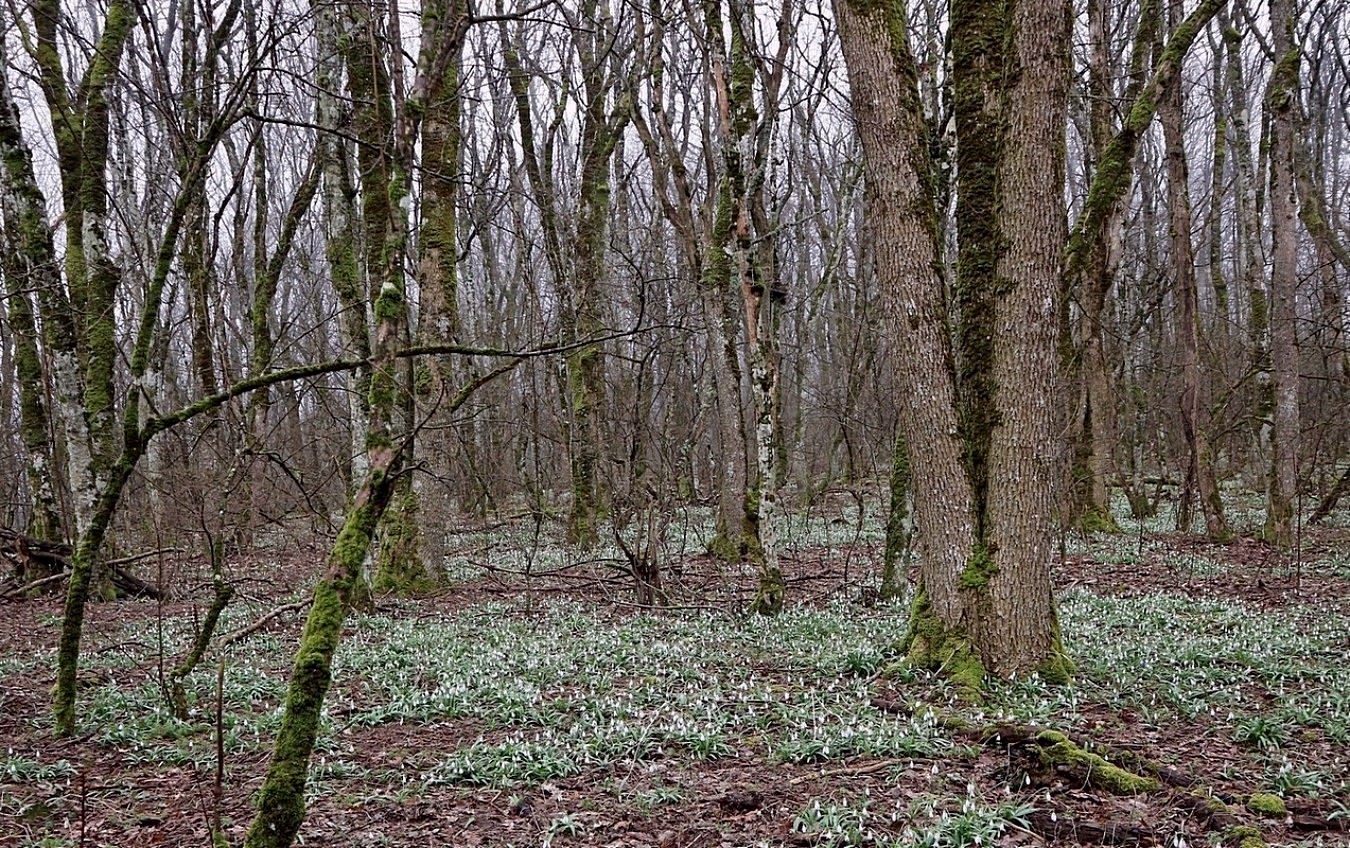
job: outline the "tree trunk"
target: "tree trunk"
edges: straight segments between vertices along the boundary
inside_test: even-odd
[[[29,536],[47,541],[62,541],[66,538],[60,501],[56,445],[45,398],[43,373],[32,292],[60,291],[61,283],[54,245],[47,225],[45,198],[36,182],[31,154],[22,136],[20,113],[10,93],[7,76],[0,75],[0,192],[0,214],[4,227],[0,273],[7,280],[7,318],[13,334],[21,418],[20,425],[25,454],[25,470],[34,505],[26,531]],[[7,64],[5,45],[0,43],[0,67]],[[38,579],[46,574],[21,574],[21,578]]]
[[[781,296],[776,297],[776,272],[772,260],[772,237],[763,216],[762,195],[767,153],[760,141],[763,133],[771,131],[771,119],[762,119],[755,105],[756,72],[749,53],[749,36],[754,4],[729,0],[729,40],[722,40],[721,3],[711,2],[706,6],[719,112],[726,220],[720,207],[715,231],[718,235],[726,226],[729,282],[739,293],[743,320],[745,362],[749,370],[752,438],[748,439],[753,460],[744,496],[744,552],[760,571],[759,587],[750,610],[771,616],[782,609],[786,587],[778,562],[777,537],[777,471],[779,370],[776,353],[776,335]]]
[[[1272,448],[1265,533],[1270,540],[1286,548],[1294,542],[1294,514],[1299,465],[1299,355],[1297,335],[1297,245],[1295,179],[1295,113],[1298,98],[1301,52],[1294,39],[1295,14],[1293,0],[1271,0],[1272,41],[1276,62],[1266,100],[1271,116],[1270,187],[1270,210],[1272,225],[1272,247],[1270,331],[1273,384]]]
[[[419,77],[426,82],[424,90],[413,93],[425,103],[421,126],[423,191],[418,262],[420,297],[417,336],[418,344],[448,344],[459,340],[457,257],[457,182],[460,166],[460,100],[459,83],[465,21],[468,11],[464,0],[428,0],[422,7],[422,46],[418,62]],[[430,581],[441,579],[447,554],[447,532],[454,514],[453,478],[458,454],[449,407],[451,388],[460,378],[448,357],[428,357],[425,367],[426,380],[417,380],[417,398],[425,410],[418,415],[426,421],[415,444],[417,464],[424,470],[412,479],[421,514],[419,547]]]
[[[1198,494],[1209,538],[1222,541],[1230,535],[1219,494],[1207,432],[1200,358],[1200,320],[1194,249],[1191,239],[1191,206],[1189,196],[1189,172],[1184,144],[1181,83],[1179,79],[1173,82],[1159,106],[1159,117],[1163,129],[1167,163],[1169,224],[1171,239],[1171,258],[1177,302],[1176,329],[1182,368],[1181,418],[1187,447],[1186,480],[1178,512],[1178,530],[1191,533],[1194,499]],[[1169,9],[1173,27],[1180,26],[1182,14],[1181,3],[1170,0]]]
[[[1060,181],[1045,176],[1063,172],[1062,126],[1067,92],[1068,6],[965,4],[952,10],[957,105],[960,235],[958,357],[953,352],[938,258],[938,239],[924,124],[902,3],[836,2],[855,115],[866,158],[869,219],[896,347],[912,356],[898,374],[904,392],[901,420],[912,460],[920,576],[907,650],[915,663],[941,668],[968,691],[980,689],[986,671],[1006,677],[1038,671],[1058,681],[1068,676],[1048,577],[1059,456],[1045,448],[1056,440],[1058,288],[1065,235]],[[1019,71],[1006,95],[1000,82],[1010,65]],[[996,189],[1003,200],[1000,209],[979,192]],[[993,240],[971,243],[979,232]]]

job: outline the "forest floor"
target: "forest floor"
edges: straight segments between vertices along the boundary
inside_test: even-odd
[[[299,844],[314,846],[820,846],[1241,845],[1333,846],[1350,842],[1350,530],[1305,530],[1297,557],[1245,538],[1223,546],[1163,531],[1162,520],[1122,535],[1068,536],[1054,571],[1065,639],[1078,666],[1074,685],[1054,688],[1034,679],[997,685],[983,704],[964,702],[938,677],[906,668],[896,655],[907,607],[871,603],[880,548],[877,516],[843,501],[800,520],[787,539],[788,610],[772,621],[741,616],[755,581],[699,555],[696,544],[663,546],[671,606],[657,611],[636,607],[617,560],[574,561],[521,521],[457,528],[452,588],[417,600],[379,599],[373,612],[350,616],[310,777],[309,811]],[[191,644],[210,593],[202,562],[176,553],[142,570],[142,577],[176,588],[173,601],[130,600],[91,606],[86,623],[78,736],[55,740],[48,711],[62,600],[52,596],[0,603],[0,846],[209,846],[217,822],[228,845],[241,845],[268,756],[308,587],[325,554],[318,547],[292,546],[232,558],[226,575],[240,590],[217,630],[223,636],[283,609],[254,632],[210,656],[185,682],[191,712],[184,722],[167,711],[162,680]],[[1162,778],[1157,789],[1113,795],[1093,769],[1045,765],[1046,729],[1054,729],[1133,771]]]

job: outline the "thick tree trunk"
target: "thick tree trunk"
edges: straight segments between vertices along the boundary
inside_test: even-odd
[[[1008,237],[1008,250],[1001,255],[993,277],[983,281],[997,293],[994,319],[993,400],[1001,415],[992,428],[984,538],[976,541],[989,555],[993,569],[980,602],[989,606],[971,634],[990,671],[1005,678],[1037,670],[1056,680],[1067,675],[1049,577],[1055,534],[1056,489],[1062,458],[1055,446],[1063,427],[1056,408],[1061,392],[1056,326],[1066,229],[1062,184],[1065,168],[1064,127],[1067,104],[1071,10],[1069,3],[1014,2],[1008,22],[1011,38],[1009,65],[1015,81],[1007,93],[1005,148],[994,162],[1002,206],[996,228]]]
[[[912,461],[920,579],[907,650],[915,662],[942,668],[967,689],[978,690],[987,671],[1005,678],[1037,671],[1059,681],[1068,675],[1049,580],[1060,457],[1053,447],[1057,439],[1059,281],[1066,234],[1060,182],[1046,177],[1064,170],[1063,122],[1067,96],[1068,5],[969,3],[952,9],[958,152],[958,350],[952,351],[941,279],[937,275],[938,239],[924,124],[902,3],[836,3],[850,76],[854,111],[867,162],[869,220],[897,348],[913,357],[898,371],[905,395],[901,418]]]

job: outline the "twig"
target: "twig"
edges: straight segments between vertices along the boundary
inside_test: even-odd
[[[261,629],[274,619],[288,612],[298,611],[303,609],[311,603],[311,598],[283,605],[268,612],[252,623],[221,637],[213,647],[213,651],[218,652],[238,641],[242,640]]]
[[[788,781],[788,785],[798,785],[807,781],[822,778],[829,778],[841,776],[858,776],[869,775],[900,764],[902,761],[898,759],[887,759],[861,766],[841,768],[799,776]]]

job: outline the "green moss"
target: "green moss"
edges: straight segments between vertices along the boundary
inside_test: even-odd
[[[1249,825],[1236,825],[1226,829],[1223,834],[1223,843],[1229,845],[1235,845],[1239,848],[1266,848],[1266,843],[1259,828]]]
[[[1268,817],[1282,817],[1287,815],[1288,811],[1283,799],[1276,795],[1267,793],[1253,793],[1246,802],[1247,809],[1256,814]]]
[[[707,544],[707,550],[710,555],[725,562],[732,563],[739,561],[742,553],[742,546],[737,541],[733,540],[727,531],[719,531],[715,537]]]
[[[1064,647],[1061,627],[1053,605],[1050,610],[1052,617],[1052,642],[1047,658],[1036,668],[1036,673],[1042,680],[1051,685],[1064,686],[1069,684],[1076,669],[1074,664]]]
[[[986,669],[963,632],[946,628],[933,611],[926,593],[920,586],[911,611],[910,627],[901,647],[911,665],[936,671],[955,684],[959,697],[976,702],[982,700]]]
[[[1060,686],[1066,686],[1071,682],[1075,666],[1073,662],[1067,655],[1058,639],[1057,640],[1052,655],[1038,666],[1036,672],[1040,679],[1051,685]]]
[[[987,590],[991,578],[998,573],[999,569],[988,547],[982,543],[977,542],[960,577],[959,584],[962,589],[982,591]]]
[[[779,568],[775,567],[764,570],[761,574],[759,586],[756,596],[749,609],[752,614],[771,616],[776,615],[782,611],[786,588],[785,581]]]
[[[419,594],[434,589],[434,581],[427,571],[419,553],[419,509],[418,500],[408,477],[401,477],[396,485],[398,490],[379,527],[379,550],[373,589],[379,593],[393,593],[406,596]]]
[[[1155,778],[1134,773],[1110,763],[1100,756],[1084,750],[1057,731],[1047,730],[1036,735],[1043,763],[1048,766],[1064,765],[1083,770],[1089,783],[1114,794],[1129,795],[1153,792],[1160,788],[1159,781]]]
[[[1212,814],[1231,814],[1231,812],[1226,804],[1218,798],[1213,796],[1210,790],[1203,788],[1196,788],[1191,790],[1190,794],[1195,797],[1203,801],[1207,810]]]
[[[1079,529],[1085,532],[1120,534],[1123,530],[1108,509],[1099,505],[1090,505],[1084,510],[1077,523]]]

